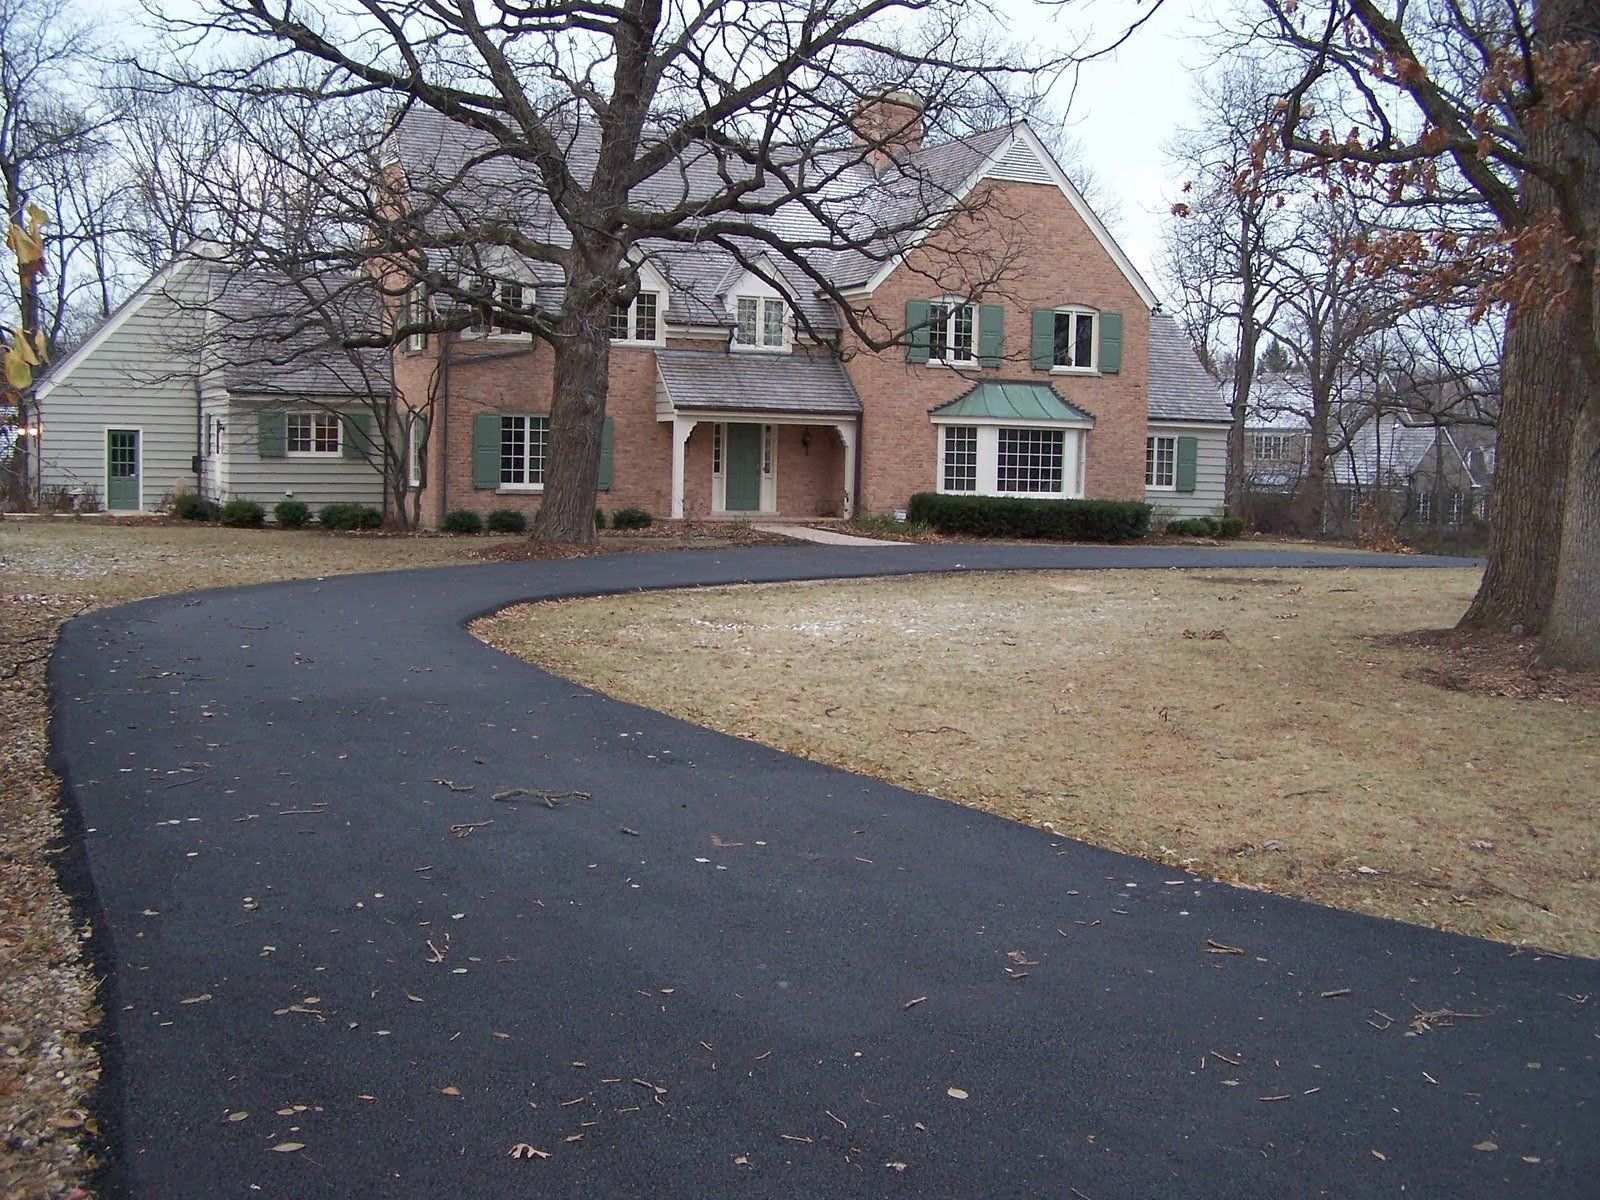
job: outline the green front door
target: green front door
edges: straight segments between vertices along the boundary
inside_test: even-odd
[[[762,428],[759,424],[729,423],[727,427],[727,438],[725,476],[725,510],[732,512],[752,512],[760,510],[761,488]]]
[[[107,459],[106,504],[109,510],[138,510],[140,506],[140,433],[136,430],[108,430],[106,450]]]

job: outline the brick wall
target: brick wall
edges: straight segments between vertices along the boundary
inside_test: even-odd
[[[906,302],[962,293],[961,279],[985,274],[1004,277],[981,301],[1005,307],[1004,365],[961,371],[906,363],[903,347],[876,353],[863,349],[860,339],[847,334],[846,367],[863,401],[861,509],[870,513],[902,508],[911,494],[937,487],[938,442],[928,411],[963,394],[982,378],[1031,380],[1052,384],[1062,397],[1096,417],[1085,454],[1085,495],[1095,498],[1143,500],[1149,333],[1149,309],[1058,188],[1036,184],[991,181],[976,190],[978,212],[953,219],[945,233],[925,241],[875,292],[862,317],[877,329],[902,329]],[[1122,370],[1117,375],[1072,376],[1033,371],[1030,362],[1031,311],[1071,302],[1124,315]],[[975,257],[972,247],[984,247],[989,253]]]

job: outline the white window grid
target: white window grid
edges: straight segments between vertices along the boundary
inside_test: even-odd
[[[1171,490],[1176,488],[1176,468],[1177,438],[1173,436],[1158,436],[1147,437],[1146,474],[1146,484],[1147,488]]]
[[[420,283],[415,283],[406,291],[402,314],[402,323],[408,327],[423,323],[427,317],[426,287]],[[419,351],[425,349],[427,341],[427,332],[410,332],[405,339],[405,349],[412,351]]]
[[[609,333],[611,340],[655,343],[659,338],[659,302],[658,293],[651,291],[640,291],[631,303],[625,304],[619,301],[614,304],[609,320]]]
[[[969,303],[950,301],[940,301],[929,304],[929,361],[949,363],[971,363],[976,361],[977,317],[975,306]]]
[[[501,461],[500,480],[503,485],[530,486],[542,486],[548,439],[548,418],[541,416],[502,416],[501,421]]]
[[[290,454],[323,455],[333,455],[341,452],[341,421],[335,413],[294,413],[286,415],[286,452]]]
[[[1000,428],[998,435],[996,487],[1000,493],[1058,494],[1063,493],[1064,431],[1023,428]]]
[[[977,488],[978,444],[978,429],[974,426],[946,426],[943,430],[944,455],[943,472],[943,489],[948,492],[975,492]]]
[[[723,472],[723,451],[724,429],[723,423],[719,422],[712,426],[712,467],[713,475],[720,476]]]
[[[1293,456],[1293,445],[1292,436],[1286,433],[1258,432],[1253,435],[1253,449],[1254,457],[1259,460],[1276,462],[1290,460]]]

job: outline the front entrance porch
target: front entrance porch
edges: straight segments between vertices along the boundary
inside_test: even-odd
[[[856,421],[764,413],[741,414],[736,418],[715,414],[695,415],[679,413],[671,417],[672,467],[670,514],[676,520],[686,516],[725,517],[848,517],[853,514],[856,453]]]

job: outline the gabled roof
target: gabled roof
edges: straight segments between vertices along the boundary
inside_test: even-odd
[[[798,415],[854,416],[862,411],[861,401],[838,359],[830,355],[774,354],[662,349],[655,353],[660,380],[675,410],[684,411],[792,413]]]
[[[1158,313],[1150,317],[1148,407],[1150,420],[1186,422],[1231,423],[1231,413],[1218,394],[1216,384],[1205,370],[1191,341],[1172,316]]]
[[[344,339],[382,334],[385,325],[376,288],[369,279],[343,276],[294,281],[264,272],[232,272],[216,269],[208,307],[213,319],[202,352],[206,368],[217,372],[228,391],[235,394],[351,398],[387,395],[391,389],[391,356],[385,347],[345,349]]]
[[[1066,401],[1048,384],[1032,381],[995,381],[982,381],[960,396],[931,410],[929,415],[944,420],[963,419],[985,421],[1047,421],[1089,426],[1095,422],[1093,416]]]
[[[35,399],[42,402],[86,361],[98,352],[105,343],[152,301],[174,293],[181,278],[201,264],[205,256],[199,243],[191,243],[122,301],[91,333],[88,337],[67,355],[50,366],[45,376],[34,388]]]

